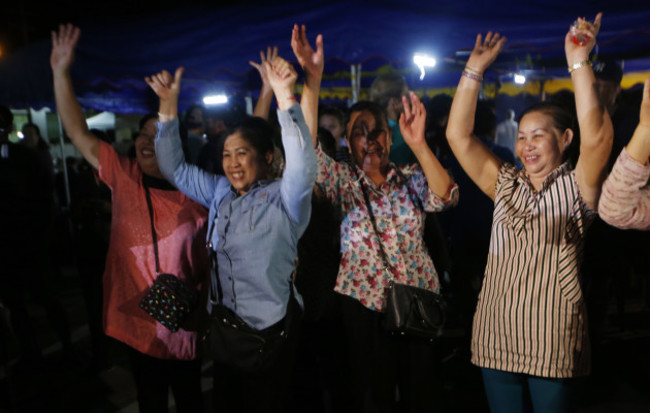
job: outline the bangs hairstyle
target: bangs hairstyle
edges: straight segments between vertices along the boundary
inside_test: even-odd
[[[349,110],[349,118],[351,121],[353,113],[358,112],[367,111],[371,113],[375,119],[376,124],[381,125],[387,129],[388,129],[388,122],[386,113],[384,109],[378,103],[370,101],[359,101],[352,106]],[[348,124],[346,127],[346,132],[347,134],[347,129],[351,126],[348,120]]]
[[[230,129],[226,133],[226,137],[221,144],[220,151],[223,152],[223,148],[226,140],[231,135],[239,132],[244,140],[252,146],[257,152],[259,159],[263,160],[266,154],[269,152],[273,153],[274,149],[273,141],[274,129],[267,121],[259,117],[247,117],[242,120],[240,124]]]

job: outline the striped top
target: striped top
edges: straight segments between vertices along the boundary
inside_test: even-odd
[[[634,159],[623,149],[604,184],[599,204],[599,214],[604,221],[616,227],[624,229],[631,229],[650,230],[650,187],[649,183],[650,171],[650,164],[643,165]]]
[[[585,304],[581,289],[579,272],[585,232],[595,215],[582,200],[574,173],[565,163],[546,177],[539,191],[535,191],[526,174],[511,164],[504,163],[497,178],[494,214],[488,261],[473,323],[472,348],[472,363],[480,367],[544,377],[561,378],[588,375],[590,366]]]

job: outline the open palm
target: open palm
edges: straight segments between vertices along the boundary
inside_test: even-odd
[[[291,41],[291,45],[295,55],[300,65],[307,74],[309,76],[319,76],[323,73],[324,61],[323,42],[322,35],[319,34],[316,39],[316,50],[313,49],[309,43],[306,34],[306,29],[305,25],[299,26],[294,24]]]
[[[412,90],[410,93],[410,103],[406,96],[402,96],[402,100],[404,111],[400,116],[399,121],[400,130],[405,142],[412,148],[426,143],[425,138],[426,116],[426,110],[423,103],[419,99]]]
[[[65,25],[60,25],[58,32],[52,31],[52,50],[50,58],[51,67],[53,71],[58,72],[68,70],[74,61],[74,50],[80,36],[80,29],[70,24]]]

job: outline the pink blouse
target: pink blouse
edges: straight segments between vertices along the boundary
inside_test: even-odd
[[[598,208],[599,215],[606,222],[616,227],[624,229],[631,229],[650,230],[650,186],[648,182],[650,175],[650,164],[641,164],[635,160],[623,149],[603,186]]]

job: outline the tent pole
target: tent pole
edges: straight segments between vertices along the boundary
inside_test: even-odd
[[[351,106],[359,100],[360,91],[361,69],[361,64],[354,65],[354,63],[351,67],[351,100],[349,106]]]
[[[63,129],[61,120],[59,115],[57,114],[58,125],[59,129],[59,140],[61,157],[62,161],[64,182],[65,191],[66,199],[66,205],[69,210],[71,203],[71,197],[70,193],[68,172],[67,168],[67,164],[64,151],[64,144]]]

